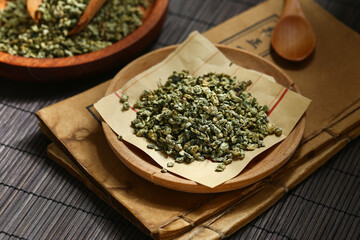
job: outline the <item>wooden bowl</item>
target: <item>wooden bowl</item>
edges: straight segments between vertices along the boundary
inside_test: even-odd
[[[18,56],[14,56],[6,53],[0,52],[0,76],[11,79],[29,82],[55,82],[66,81],[93,76],[102,72],[122,66],[139,54],[153,41],[160,31],[166,17],[168,4],[168,0],[153,0],[146,11],[144,17],[142,25],[132,33],[121,40],[106,48],[93,52],[71,57],[47,59],[43,59],[27,58]]]
[[[102,124],[106,138],[113,151],[122,162],[135,173],[144,178],[158,185],[181,191],[197,193],[211,193],[228,191],[238,189],[252,184],[266,177],[282,166],[291,156],[299,144],[304,132],[305,124],[305,114],[299,121],[295,127],[285,140],[264,152],[251,161],[249,165],[237,176],[214,188],[210,188],[179,176],[171,173],[161,173],[161,167],[157,163],[141,150],[131,144],[118,140],[116,135],[107,124],[103,120]],[[292,86],[295,91],[299,92],[288,76],[281,70],[273,64],[251,53],[238,49],[217,45],[220,51],[228,58],[235,63],[246,68],[253,69],[264,73],[273,76],[277,82],[286,87]],[[107,95],[119,89],[129,80],[135,76],[161,61],[166,57],[174,50],[176,46],[170,46],[149,53],[135,60],[122,69],[115,77],[110,84],[105,95]]]

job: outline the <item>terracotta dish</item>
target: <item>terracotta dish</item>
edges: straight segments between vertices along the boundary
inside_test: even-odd
[[[152,159],[141,150],[131,144],[118,140],[116,135],[105,122],[102,122],[105,135],[112,150],[125,165],[138,175],[158,185],[181,191],[199,193],[211,193],[228,191],[238,189],[252,184],[266,177],[282,166],[291,156],[299,144],[304,132],[305,122],[305,116],[302,116],[296,126],[286,139],[263,153],[251,161],[249,165],[237,176],[214,188],[210,188],[179,176],[171,173],[161,173],[161,167]],[[220,51],[228,58],[235,63],[241,66],[259,71],[274,77],[277,82],[287,87],[293,86],[293,89],[298,92],[297,88],[293,84],[289,77],[277,67],[271,63],[255,55],[239,49],[217,45]],[[110,84],[106,92],[107,95],[117,90],[133,77],[161,61],[173,51],[176,46],[170,46],[149,53],[135,60],[122,69],[115,77]]]
[[[145,13],[142,26],[137,29],[132,33],[120,41],[108,47],[101,50],[72,57],[45,59],[28,58],[10,55],[6,53],[0,52],[0,76],[11,79],[30,82],[51,82],[68,81],[95,75],[123,65],[141,53],[145,48],[151,44],[160,31],[166,17],[168,4],[168,0],[154,0],[149,6]]]

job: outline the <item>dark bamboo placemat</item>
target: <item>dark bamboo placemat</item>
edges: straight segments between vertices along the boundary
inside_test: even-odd
[[[37,110],[83,91],[113,76],[115,72],[80,83],[59,85],[24,84],[3,79],[0,93],[0,239],[149,239],[145,235],[101,200],[67,172],[46,157],[46,147],[51,142],[39,132],[35,115]],[[359,174],[360,170],[360,139],[357,138],[316,172],[298,186],[286,194],[280,201],[259,217],[233,235],[228,239],[359,239],[360,235],[360,188]],[[241,0],[237,1],[225,0],[212,1],[190,0],[171,0],[169,13],[162,32],[151,49],[182,42],[192,30],[205,31],[225,20],[240,13],[261,1]],[[316,1],[336,17],[356,31],[360,31],[360,1],[321,0]]]

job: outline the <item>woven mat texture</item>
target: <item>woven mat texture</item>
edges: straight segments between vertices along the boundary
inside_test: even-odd
[[[86,90],[114,76],[116,72],[110,72],[97,78],[75,83],[51,84],[25,84],[6,79],[1,79],[0,98],[0,239],[150,239],[146,235],[101,200],[65,170],[54,163],[46,157],[46,148],[50,141],[39,131],[35,114],[37,110]],[[360,239],[360,138],[357,138],[308,178],[289,192],[270,209],[227,239]],[[148,51],[181,42],[194,30],[203,32],[263,1],[246,0],[170,0],[168,16],[160,35]],[[316,2],[345,24],[360,33],[360,0],[317,0]]]

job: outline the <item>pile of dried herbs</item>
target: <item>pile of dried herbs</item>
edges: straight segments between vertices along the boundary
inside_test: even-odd
[[[267,115],[268,107],[259,105],[254,97],[245,91],[252,81],[237,83],[236,78],[225,74],[210,73],[197,77],[192,77],[186,70],[179,73],[174,72],[168,79],[165,85],[161,85],[158,89],[151,91],[145,90],[138,101],[134,104],[134,108],[138,109],[136,118],[131,124],[137,136],[144,137],[152,141],[147,148],[159,150],[174,157],[176,163],[189,163],[195,160],[202,161],[206,159],[219,163],[215,171],[223,171],[227,165],[234,160],[243,159],[246,151],[250,151],[264,146],[263,139],[271,133],[279,137],[282,133],[281,128],[268,122]],[[123,97],[122,102],[127,104],[127,97]],[[167,167],[172,167],[174,162],[170,162]]]
[[[86,28],[80,32],[72,36],[67,36],[68,32],[76,25],[87,5],[90,0],[44,0],[38,9],[42,16],[39,26],[30,17],[26,9],[25,0],[14,0],[12,1],[7,1],[6,9],[0,11],[0,51],[15,55],[36,58],[49,58],[73,56],[99,50],[111,45],[120,40],[132,32],[141,25],[142,12],[139,6],[148,6],[143,0],[108,0]]]

